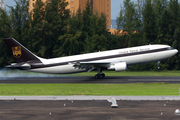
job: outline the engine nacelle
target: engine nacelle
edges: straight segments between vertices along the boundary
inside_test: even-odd
[[[112,64],[111,65],[108,69],[109,70],[115,70],[117,72],[122,71],[126,71],[127,70],[127,66],[126,62],[120,62]]]

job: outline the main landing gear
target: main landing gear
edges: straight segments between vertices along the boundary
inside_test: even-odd
[[[104,73],[100,73],[102,72],[101,68],[97,68],[97,74],[95,76],[96,79],[102,79],[106,76],[105,75]]]
[[[102,79],[106,76],[105,75],[104,73],[100,74],[96,74],[95,77],[97,79]]]

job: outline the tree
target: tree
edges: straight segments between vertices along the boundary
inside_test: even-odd
[[[155,13],[153,8],[153,4],[152,4],[151,0],[147,0],[145,4],[145,6],[143,12],[143,40],[144,40],[143,44],[147,44],[151,43],[151,44],[155,43],[155,41],[157,37],[157,31],[156,20]]]
[[[37,53],[39,49],[38,45],[41,44],[40,40],[42,40],[40,34],[39,36],[40,32],[40,29],[42,32],[42,29],[41,28],[43,23],[42,22],[44,21],[45,13],[45,3],[42,2],[42,0],[37,0],[35,4],[34,14],[32,11],[29,15],[29,22],[30,26],[28,35],[29,39],[28,42],[29,44],[27,46],[30,50],[36,53]]]
[[[83,13],[81,14],[83,14],[82,18],[83,20],[83,24],[82,29],[83,33],[86,32],[87,32],[88,37],[89,36],[92,36],[91,29],[91,24],[90,26],[91,22],[91,17],[93,14],[92,7],[91,9],[90,1],[88,0],[86,4],[86,7],[84,11],[83,9]]]
[[[51,2],[50,4],[46,3],[42,3],[42,1],[40,0],[36,2],[33,18],[31,21],[31,36],[33,37],[32,41],[32,45],[33,51],[39,55],[39,56],[47,58],[52,57],[56,57],[58,56],[54,56],[53,50],[61,46],[61,44],[58,40],[59,36],[64,35],[67,31],[67,21],[70,16],[69,14],[69,10],[65,7],[69,4],[63,0],[51,0]]]
[[[47,57],[55,57],[53,51],[53,49],[58,47],[62,45],[58,40],[59,36],[63,35],[67,32],[68,18],[70,17],[70,13],[69,9],[66,9],[66,7],[68,4],[69,3],[65,1],[67,0],[51,0],[51,4],[50,4],[46,6],[46,10],[45,21],[47,21],[47,27],[49,31],[49,35],[44,38],[44,46],[48,47],[46,53]]]
[[[79,32],[81,33],[80,36],[78,35],[78,45],[71,46],[74,48],[77,47],[76,50],[78,51],[73,54],[81,53],[94,52],[94,51],[105,50],[113,48],[113,46],[116,46],[113,43],[114,41],[111,42],[110,32],[109,34],[108,32],[106,18],[105,14],[101,13],[97,13],[94,9],[94,12],[92,12],[92,9],[89,1],[87,1],[85,10],[82,11],[82,13],[80,7],[77,11],[77,14],[72,16],[73,17],[69,18],[68,25],[68,34],[70,34],[67,38],[67,34],[66,37],[61,37],[61,42],[62,40],[62,39],[71,38],[75,35],[76,37]],[[96,47],[98,46],[102,45],[101,46],[103,47]],[[71,52],[69,53],[74,53],[72,52]],[[61,44],[63,44],[62,42]]]
[[[132,37],[133,31],[138,30],[136,29],[140,29],[140,19],[138,19],[139,15],[138,17],[138,11],[136,9],[136,4],[135,6],[134,2],[132,2],[129,0],[124,0],[123,5],[125,6],[121,8],[119,15],[119,17],[117,17],[117,25],[119,30],[124,30],[128,32],[128,34],[126,36],[126,41],[128,41],[128,46],[131,47],[129,46],[134,46],[133,43],[134,43]]]
[[[68,32],[71,34],[75,35],[77,32],[78,31],[82,31],[83,22],[82,17],[82,12],[80,8],[80,5],[79,8],[77,11],[76,16],[74,13],[70,18],[69,16],[68,23],[69,28],[68,26]]]
[[[53,53],[59,56],[66,56],[78,54],[79,52],[80,47],[82,43],[79,41],[78,41],[82,33],[83,32],[77,31],[77,33],[75,35],[69,34],[68,33],[64,35],[60,36],[58,40],[60,41],[61,45],[62,46],[52,52],[55,52]]]
[[[2,10],[0,10],[0,49],[1,47],[0,54],[1,54],[0,59],[0,67],[4,67],[4,65],[8,63],[13,62],[12,56],[11,58],[9,53],[8,55],[8,49],[5,47],[2,39],[6,38],[11,37],[11,26],[10,22],[9,17],[6,11]]]
[[[180,41],[179,36],[180,38],[179,34],[179,30],[180,24],[179,25],[180,15],[180,9],[179,5],[178,0],[170,0],[168,6],[167,4],[166,19],[167,27],[166,31],[167,30],[164,40],[164,42],[173,47],[178,49],[179,51],[179,47],[176,46],[178,46]],[[177,54],[171,58],[170,58],[166,61],[163,63],[166,64],[169,66],[167,67],[170,71],[170,69],[180,69],[179,66],[179,57],[180,59],[179,53]]]
[[[20,42],[25,45],[27,45],[27,41],[24,41],[23,37],[24,37],[26,31],[27,33],[27,28],[26,28],[28,24],[28,1],[26,0],[15,0],[16,4],[16,6],[15,7],[9,6],[10,8],[9,14],[8,15],[6,11],[2,11],[1,9],[0,20],[0,49],[1,47],[0,55],[1,53],[0,61],[0,65],[1,67],[5,65],[5,64],[9,64],[13,62],[15,61],[9,52],[5,46],[4,48],[4,44],[2,40],[2,39],[12,37],[16,39]]]
[[[12,31],[12,36],[20,42],[25,45],[27,44],[26,42],[28,41],[24,41],[22,40],[23,36],[22,35],[25,28],[24,26],[27,25],[28,19],[28,1],[26,0],[15,0],[16,4],[15,8],[11,6],[9,6],[10,10],[10,19]]]

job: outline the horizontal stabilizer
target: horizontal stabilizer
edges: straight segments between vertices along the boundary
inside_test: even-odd
[[[21,65],[19,64],[12,64],[5,67],[13,69],[18,69],[27,70],[31,68],[32,67],[28,64],[26,63]]]

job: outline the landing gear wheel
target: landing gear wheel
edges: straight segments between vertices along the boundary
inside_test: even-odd
[[[101,79],[103,79],[105,76],[104,72],[103,74],[100,74],[99,77]]]
[[[95,78],[98,79],[99,77],[98,73],[97,75],[96,73]]]
[[[102,73],[104,79],[105,76],[105,75],[106,74]]]
[[[96,79],[103,79],[105,76],[105,74],[100,72],[102,72],[102,71],[101,67],[97,67],[97,74],[95,76]]]
[[[104,73],[100,74],[96,74],[95,77],[97,79],[102,79],[106,76],[105,75]]]

